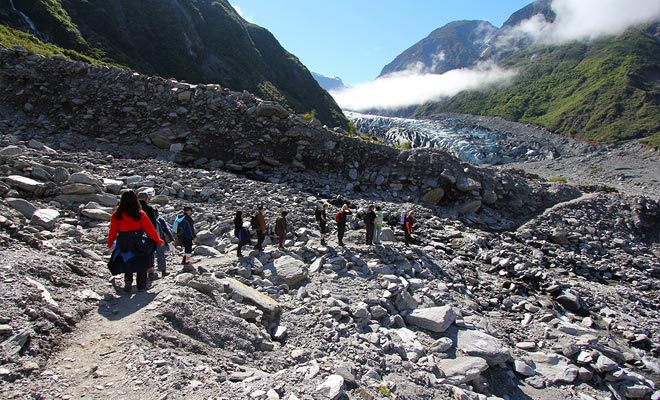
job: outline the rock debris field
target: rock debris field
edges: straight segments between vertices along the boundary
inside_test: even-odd
[[[596,185],[576,187],[515,170],[473,167],[433,148],[403,152],[352,138],[303,120],[257,98],[217,88],[205,88],[27,54],[21,49],[0,50],[3,99],[0,109],[0,399],[70,399],[527,399],[578,400],[660,399],[660,208],[657,197]],[[171,275],[154,281],[146,292],[121,293],[122,279],[108,274],[106,241],[110,215],[120,193],[129,189],[149,192],[168,222],[186,205],[192,205],[198,233],[192,267],[180,266],[181,250],[167,256]],[[237,258],[232,219],[237,209],[250,215],[262,203],[270,226],[281,210],[289,210],[285,250],[267,240],[264,252],[247,245]],[[331,222],[328,244],[321,246],[314,208],[329,201],[331,218],[344,202],[353,209],[343,247],[337,246],[335,222]],[[383,207],[386,219],[381,246],[365,246],[362,213],[371,202]],[[151,84],[164,86],[139,115],[126,116],[125,108]],[[416,210],[414,245],[405,247],[398,222],[402,210]],[[70,103],[66,89],[99,93]],[[213,129],[204,118],[214,117],[232,129]],[[341,164],[335,165],[331,148],[343,148]],[[113,75],[113,83],[98,84],[99,77]],[[107,113],[102,117],[82,118],[80,113]],[[60,73],[52,83],[43,70]],[[119,105],[115,109],[104,103],[106,97]],[[195,107],[195,98],[207,99]]]

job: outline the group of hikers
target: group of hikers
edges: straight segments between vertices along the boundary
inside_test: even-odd
[[[175,244],[184,248],[182,262],[184,266],[191,263],[193,245],[196,235],[191,207],[186,206],[173,222],[172,229],[164,218],[160,216],[158,207],[149,205],[149,193],[128,190],[122,193],[119,204],[112,213],[107,244],[112,254],[108,265],[113,275],[124,273],[124,292],[132,293],[133,275],[136,274],[137,291],[147,290],[148,281],[158,279],[154,263],[163,278],[168,275],[166,259],[166,250],[175,251]],[[242,258],[242,248],[251,243],[251,229],[256,235],[257,241],[254,250],[262,251],[268,230],[263,206],[258,206],[257,211],[247,224],[243,217],[243,211],[237,211],[234,218],[234,235],[238,239],[237,256]],[[384,219],[381,207],[370,204],[364,215],[364,221],[366,228],[366,245],[381,245],[381,236]],[[276,218],[274,228],[270,233],[274,243],[276,237],[278,248],[283,249],[288,228],[287,211],[281,211],[280,215]],[[344,203],[334,217],[337,227],[337,237],[339,246],[345,246],[343,242],[348,216],[353,214],[348,205]],[[314,211],[320,230],[320,243],[325,246],[328,232],[328,212],[330,205],[325,203]],[[402,212],[400,224],[403,228],[405,245],[411,245],[414,219],[414,211]]]

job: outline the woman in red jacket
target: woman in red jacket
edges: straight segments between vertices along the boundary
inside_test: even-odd
[[[138,291],[145,291],[147,283],[147,271],[151,263],[150,253],[155,252],[155,247],[144,238],[144,233],[158,245],[163,245],[163,241],[158,234],[146,213],[142,210],[135,191],[126,191],[121,196],[119,205],[112,214],[108,239],[108,247],[114,249],[111,263],[121,257],[123,261],[122,269],[124,273],[124,279],[125,283],[124,292],[130,293],[132,289],[133,273],[137,273],[137,285]]]

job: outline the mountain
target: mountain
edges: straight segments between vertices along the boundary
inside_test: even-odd
[[[328,91],[339,90],[347,88],[342,79],[336,76],[329,77],[312,71],[312,75],[322,88]]]
[[[275,100],[299,113],[315,110],[318,118],[327,125],[347,127],[347,121],[332,97],[319,86],[305,66],[293,55],[287,52],[268,30],[243,20],[226,0],[182,0],[164,1],[150,0],[138,1],[122,0],[110,2],[99,0],[15,0],[9,3],[0,1],[0,20],[3,24],[28,31],[49,42],[102,61],[126,66],[142,73],[171,77],[191,83],[219,83],[234,90],[246,90],[268,99]]]
[[[641,138],[656,147],[660,146],[660,39],[658,24],[633,28],[620,35],[586,42],[574,42],[561,45],[540,45],[525,37],[513,34],[517,25],[532,17],[551,22],[557,17],[550,7],[551,0],[539,0],[514,13],[501,28],[488,31],[488,42],[480,47],[485,40],[483,25],[461,21],[446,25],[405,51],[383,69],[383,73],[404,69],[412,65],[424,72],[441,73],[453,68],[472,67],[483,61],[496,62],[500,67],[517,72],[516,77],[507,85],[481,88],[477,91],[464,91],[451,98],[419,105],[413,115],[428,118],[446,112],[500,116],[513,121],[537,124],[553,131],[584,140],[611,142]],[[450,54],[468,54],[466,38],[474,38],[474,51],[463,58],[446,56]],[[439,68],[436,60],[443,58],[452,61]],[[464,52],[456,52],[457,43],[463,44]],[[430,40],[439,37],[441,33],[446,36],[443,40]],[[483,50],[477,56],[476,50]]]
[[[486,49],[491,38],[497,32],[497,28],[485,21],[456,21],[434,31],[428,36],[403,52],[390,63],[383,68],[379,76],[383,76],[395,72],[407,70],[412,70],[430,73],[440,74],[453,69],[471,66],[480,58],[482,52]]]

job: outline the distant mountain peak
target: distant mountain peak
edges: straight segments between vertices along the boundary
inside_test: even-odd
[[[418,72],[440,74],[453,69],[470,66],[478,59],[488,46],[492,38],[498,30],[493,25],[486,21],[478,20],[464,20],[452,22],[432,32],[428,36],[406,50],[398,56],[389,64],[385,66],[381,72],[380,76],[407,70],[412,70]]]
[[[342,79],[336,76],[328,76],[315,72],[311,72],[314,78],[322,88],[328,91],[334,91],[344,89],[347,87],[342,80]]]

